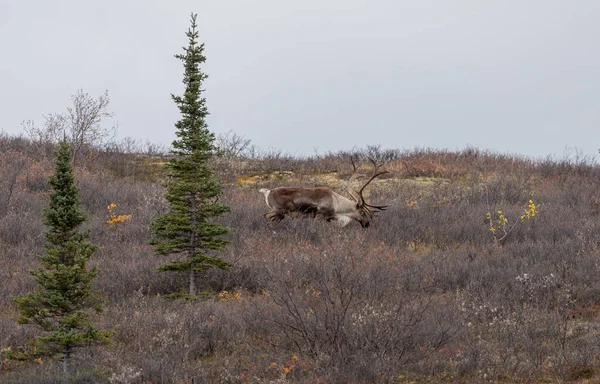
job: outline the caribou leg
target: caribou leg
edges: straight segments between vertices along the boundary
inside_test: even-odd
[[[285,215],[277,211],[269,211],[263,215],[268,222],[271,227],[275,227],[280,221],[284,219]]]

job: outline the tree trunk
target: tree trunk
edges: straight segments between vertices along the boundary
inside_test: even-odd
[[[196,197],[194,193],[191,193],[190,200],[190,214],[192,218],[192,232],[190,236],[190,240],[188,252],[188,256],[191,260],[195,252],[196,234],[198,224],[196,208]],[[196,295],[195,275],[195,271],[191,269],[190,273],[189,294],[192,295]]]
[[[69,375],[68,367],[69,365],[70,353],[69,349],[68,349],[63,352],[63,373],[65,377],[68,377]]]
[[[196,295],[195,275],[195,271],[191,270],[190,273],[189,279],[190,281],[189,291],[190,295]]]

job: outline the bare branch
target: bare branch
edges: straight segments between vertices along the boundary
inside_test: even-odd
[[[354,155],[350,155],[350,161],[352,165],[353,169],[353,173],[352,174],[347,182],[345,189],[348,194],[358,203],[359,199],[354,195],[350,189],[351,185],[353,181],[359,178],[365,177],[366,175],[362,173],[359,173],[358,170],[357,166],[355,162]]]

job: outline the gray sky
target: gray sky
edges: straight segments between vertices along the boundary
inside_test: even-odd
[[[469,145],[498,152],[540,156],[553,154],[562,157],[567,147],[594,156],[600,147],[600,0],[457,0],[451,1],[435,0],[307,0],[299,1],[265,0],[162,1],[118,0],[86,1],[0,0],[0,104],[0,132],[21,133],[20,121],[32,118],[41,124],[43,114],[62,112],[71,104],[70,98],[79,88],[97,97],[107,88],[120,135],[169,145],[174,138],[174,123],[180,116],[169,94],[182,92],[182,64],[172,56],[182,50],[191,12],[197,12],[201,41],[206,44],[205,84],[210,128],[217,134],[232,130],[262,148],[275,147],[292,154],[322,153],[371,144],[408,149],[419,147],[461,149]]]

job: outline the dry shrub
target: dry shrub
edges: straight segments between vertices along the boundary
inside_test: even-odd
[[[406,261],[390,252],[385,245],[371,248],[362,235],[350,236],[346,233],[336,231],[329,235],[337,238],[335,242],[315,246],[307,242],[297,249],[285,249],[283,255],[268,266],[269,284],[266,288],[266,294],[272,302],[272,311],[263,314],[265,331],[279,347],[316,360],[323,372],[338,371],[340,376],[370,380],[407,364],[414,364],[443,346],[457,329],[451,314],[451,310],[444,301],[432,298],[424,299],[419,292],[419,287],[407,288],[403,272]]]
[[[452,151],[425,150],[368,152],[367,149],[297,158],[276,152],[227,161],[226,187],[220,199],[233,209],[218,221],[232,228],[230,245],[221,255],[232,264],[231,272],[207,271],[198,276],[207,297],[194,301],[168,301],[161,296],[185,285],[185,276],[155,271],[166,259],[155,256],[147,243],[151,219],[166,209],[159,173],[135,162],[138,157],[120,149],[98,153],[75,170],[93,241],[102,247],[91,260],[101,270],[94,287],[103,293],[106,311],[96,319],[99,326],[115,329],[114,342],[108,346],[82,350],[74,356],[78,382],[222,382],[235,383],[280,382],[300,383],[421,381],[426,382],[476,382],[597,381],[600,355],[600,281],[600,235],[597,185],[600,181],[599,167],[584,159],[577,161],[534,160],[476,150]],[[17,312],[10,298],[35,287],[29,270],[36,268],[43,246],[42,208],[46,205],[46,169],[38,147],[23,139],[0,136],[0,282],[0,349],[26,344],[38,330],[15,323]],[[391,205],[366,230],[351,222],[345,229],[320,221],[285,218],[275,229],[268,228],[263,215],[268,209],[258,188],[285,185],[310,186],[322,181],[341,191],[342,179],[353,171],[348,160],[351,153],[379,156],[394,175],[369,187],[369,200]],[[56,361],[44,361],[44,365],[6,361],[0,352],[0,382],[62,382]],[[494,241],[485,213],[501,210],[515,227],[502,243]],[[540,211],[532,220],[518,221],[531,197]],[[131,219],[109,225],[108,205],[116,204],[117,215],[131,215]],[[237,185],[232,182],[242,176],[253,181]],[[286,177],[254,177],[279,172]]]

